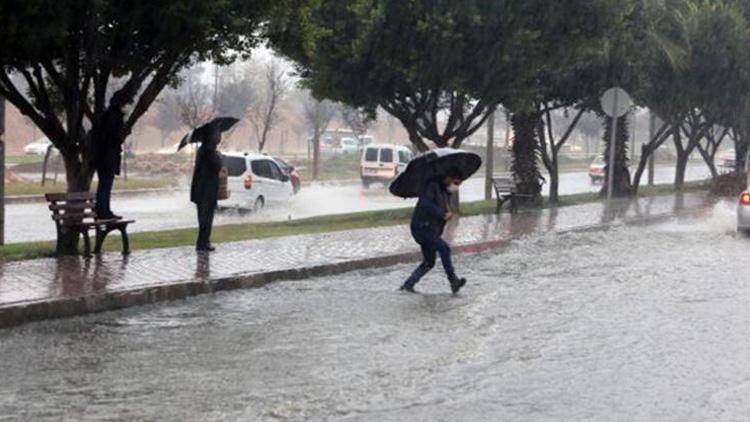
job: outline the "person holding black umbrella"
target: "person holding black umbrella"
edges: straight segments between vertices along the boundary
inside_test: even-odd
[[[220,171],[222,167],[222,158],[217,148],[221,140],[221,133],[231,128],[239,120],[232,118],[217,118],[211,122],[195,129],[186,135],[180,143],[178,150],[190,143],[200,143],[196,156],[190,196],[190,201],[196,204],[199,227],[199,231],[195,250],[202,252],[211,252],[215,250],[210,241],[211,234],[215,211],[218,205]]]
[[[389,188],[394,195],[406,198],[417,196],[419,199],[413,214],[410,227],[412,236],[420,246],[424,260],[399,289],[413,294],[415,285],[434,267],[438,253],[453,293],[457,294],[466,283],[466,279],[457,276],[453,265],[450,246],[441,238],[447,222],[456,217],[450,206],[450,195],[458,193],[461,183],[477,171],[481,164],[481,158],[475,154],[458,150],[441,149],[431,151],[416,158],[410,162],[405,171],[396,178]]]
[[[449,206],[451,193],[457,192],[461,182],[459,171],[450,169],[443,178],[436,177],[425,183],[413,214],[410,227],[412,236],[416,242],[420,245],[423,256],[423,261],[401,287],[401,291],[415,293],[414,286],[435,266],[437,253],[439,254],[444,269],[449,281],[452,291],[455,295],[466,283],[466,279],[457,276],[453,265],[450,246],[441,237],[447,222],[453,219],[455,215]]]

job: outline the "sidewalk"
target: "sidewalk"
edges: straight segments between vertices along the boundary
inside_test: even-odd
[[[373,267],[383,267],[408,262],[416,262],[420,256],[406,226],[390,227],[219,244],[214,254],[199,254],[187,247],[134,252],[129,258],[115,253],[88,260],[82,258],[44,259],[0,264],[0,328],[30,321],[83,314],[178,299],[200,294],[229,289],[259,287],[274,281],[302,279]],[[610,210],[601,203],[511,215],[470,217],[462,219],[449,227],[446,237],[453,246],[456,253],[474,253],[507,245],[511,240],[531,234],[577,230],[614,224],[646,224],[665,220],[675,215],[702,211],[714,204],[701,195],[684,195],[641,199],[635,202],[616,202]]]

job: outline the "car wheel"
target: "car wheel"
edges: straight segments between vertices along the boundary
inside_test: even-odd
[[[258,212],[259,212],[263,209],[265,205],[265,201],[263,197],[259,196],[255,201],[253,205],[253,211],[257,213]]]
[[[370,185],[370,181],[362,179],[362,184],[364,189],[369,189]]]

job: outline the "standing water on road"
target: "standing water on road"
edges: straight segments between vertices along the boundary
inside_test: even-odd
[[[660,225],[533,236],[516,241],[503,251],[457,258],[457,266],[471,282],[459,298],[449,296],[447,282],[435,271],[418,286],[424,294],[411,295],[395,292],[412,265],[274,285],[261,289],[224,293],[178,303],[33,324],[0,332],[0,420],[119,420],[446,421],[657,420],[666,421],[745,420],[750,411],[750,290],[745,275],[750,252],[750,240],[735,235],[731,206],[720,204],[703,220],[682,220]]]

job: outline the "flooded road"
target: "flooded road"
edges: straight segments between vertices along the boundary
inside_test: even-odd
[[[215,224],[247,223],[269,221],[282,221],[326,215],[399,208],[413,205],[413,201],[405,201],[391,196],[383,186],[377,184],[370,189],[363,189],[358,182],[343,183],[321,183],[305,186],[288,204],[271,206],[259,214],[230,212],[218,213]],[[189,203],[188,193],[185,189],[167,193],[151,194],[134,197],[113,197],[113,207],[116,212],[137,222],[129,227],[130,232],[154,231],[198,226],[193,204]],[[45,203],[15,204],[6,206],[6,238],[9,243],[55,239],[57,235]],[[562,195],[589,192],[599,192],[601,185],[591,185],[587,172],[583,172],[561,173],[560,190]],[[484,199],[484,178],[473,178],[465,183],[461,190],[462,200],[475,201]],[[706,166],[701,164],[688,167],[687,180],[702,180],[710,176]],[[655,181],[659,183],[670,183],[674,175],[673,168],[657,168]]]
[[[457,266],[471,283],[459,298],[450,297],[444,276],[434,271],[418,287],[424,294],[410,296],[394,291],[413,267],[409,265],[297,282],[278,283],[259,290],[234,291],[171,304],[33,324],[0,332],[0,420],[319,421],[574,421],[631,420],[688,421],[742,421],[750,414],[750,289],[746,269],[750,254],[750,240],[735,235],[732,204],[720,203],[706,217],[645,226],[534,236],[515,241],[503,251],[458,257]]]

